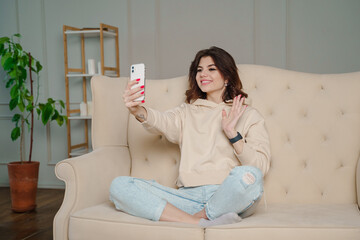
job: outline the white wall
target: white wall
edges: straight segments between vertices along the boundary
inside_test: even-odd
[[[318,73],[340,73],[360,70],[360,0],[305,0],[301,1],[289,0],[165,0],[41,0],[0,0],[0,36],[10,35],[19,32],[23,35],[21,42],[44,66],[41,76],[41,99],[49,97],[65,99],[64,64],[62,26],[67,25],[78,27],[98,27],[101,22],[119,27],[120,63],[121,76],[127,76],[130,63],[144,62],[147,66],[147,78],[167,78],[186,75],[191,61],[198,50],[215,45],[223,48],[230,52],[238,63],[261,64],[299,71]],[[66,157],[67,148],[65,127],[61,128],[52,124],[45,128],[38,121],[35,125],[35,141],[33,158],[41,162],[39,187],[62,187],[63,183],[54,176],[54,164]],[[0,185],[8,185],[6,162],[19,160],[19,143],[10,141],[10,132],[12,128],[11,115],[8,109],[9,94],[2,80],[0,86]],[[70,98],[73,105],[77,105],[81,101],[80,88],[79,80],[71,83],[72,94]],[[87,41],[86,58],[99,58],[99,52],[94,50],[98,45],[95,39]],[[72,125],[76,141],[82,141],[81,122]],[[73,66],[79,65],[79,49],[73,48],[70,54]],[[114,54],[108,49],[106,53],[110,61]],[[0,77],[4,78],[4,73],[0,70]],[[76,40],[71,40],[72,44],[76,45]]]

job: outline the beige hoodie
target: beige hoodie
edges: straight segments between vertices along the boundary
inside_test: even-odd
[[[267,173],[270,163],[270,149],[269,138],[265,126],[264,119],[257,110],[249,106],[241,117],[236,128],[239,133],[244,137],[245,141],[243,152],[237,155],[228,139],[225,135],[221,126],[222,112],[224,108],[228,113],[231,107],[231,103],[223,103],[218,104],[204,99],[199,99],[191,104],[183,104],[176,108],[162,113],[153,109],[146,107],[148,115],[147,121],[142,124],[148,131],[163,134],[170,142],[179,144],[181,152],[181,159],[179,169],[179,175],[177,183],[179,187],[183,186],[188,187],[215,184],[221,184],[235,166],[244,165],[249,165],[254,166],[260,169],[264,175]]]

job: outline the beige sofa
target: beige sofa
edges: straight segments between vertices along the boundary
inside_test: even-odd
[[[271,168],[265,179],[265,193],[255,214],[236,224],[220,226],[203,229],[197,226],[186,224],[153,221],[137,218],[116,210],[109,200],[109,186],[114,177],[121,175],[128,175],[155,180],[162,184],[175,187],[179,160],[178,146],[170,143],[162,136],[149,134],[141,126],[128,112],[123,104],[122,95],[128,78],[94,77],[91,82],[93,96],[94,112],[92,127],[93,152],[79,157],[65,160],[58,163],[56,167],[56,174],[66,185],[64,201],[54,220],[54,239],[61,239],[185,239],[189,240],[236,239],[360,239],[360,215],[359,211],[360,193],[360,72],[343,74],[322,75],[303,73],[256,65],[238,65],[239,71],[245,90],[249,95],[248,103],[258,109],[265,118],[271,142],[272,155]],[[187,77],[159,80],[148,80],[146,84],[146,105],[161,110],[166,110],[178,105],[184,101],[184,93],[187,87]]]

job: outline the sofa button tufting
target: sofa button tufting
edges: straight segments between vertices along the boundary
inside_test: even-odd
[[[162,140],[163,136],[161,135],[159,135],[159,139]]]

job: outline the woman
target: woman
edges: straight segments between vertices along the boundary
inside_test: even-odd
[[[181,157],[177,184],[180,189],[174,189],[163,186],[155,182],[131,177],[119,177],[114,180],[110,188],[110,199],[118,209],[133,215],[153,220],[180,222],[198,224],[203,227],[240,222],[241,218],[251,215],[263,192],[263,176],[267,173],[270,163],[270,153],[269,140],[263,117],[253,108],[244,104],[244,100],[247,96],[242,87],[235,62],[231,55],[221,48],[213,47],[198,52],[190,67],[189,76],[189,88],[186,92],[186,103],[174,109],[162,113],[150,108],[142,106],[142,102],[133,101],[144,93],[142,85],[132,89],[132,86],[137,84],[136,80],[129,82],[123,97],[126,106],[132,115],[149,131],[163,134],[171,142],[179,144],[181,151]]]

